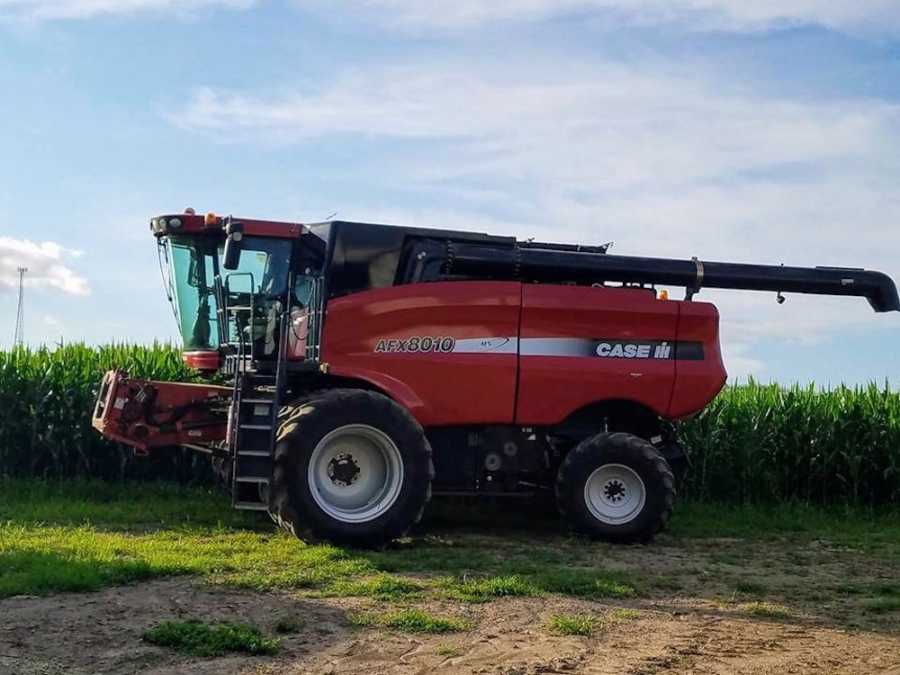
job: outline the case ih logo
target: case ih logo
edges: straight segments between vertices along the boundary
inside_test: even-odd
[[[593,342],[593,354],[601,358],[643,359],[650,360],[704,360],[703,342],[691,341],[663,341],[645,340],[635,341],[600,339]]]
[[[595,351],[597,356],[604,358],[649,359],[668,359],[673,358],[673,349],[671,344],[667,342],[639,342],[605,341],[597,345]]]

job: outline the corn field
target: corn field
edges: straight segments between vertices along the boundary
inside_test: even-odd
[[[0,476],[33,476],[55,478],[94,476],[109,479],[144,478],[163,478],[185,480],[208,478],[208,460],[188,452],[160,453],[150,461],[135,459],[130,451],[104,440],[90,426],[96,392],[103,374],[111,368],[122,368],[135,377],[169,380],[186,380],[194,378],[191,371],[183,364],[179,350],[168,345],[157,344],[150,346],[111,345],[95,348],[78,343],[34,350],[22,348],[0,352]]]
[[[729,387],[700,415],[680,425],[682,440],[691,451],[692,464],[684,490],[693,499],[734,502],[768,502],[786,500],[874,506],[900,502],[900,394],[874,385],[855,388],[842,387],[824,391],[811,386],[786,388],[752,383]],[[102,439],[89,425],[95,395],[102,373],[111,368],[124,368],[134,377],[184,381],[194,376],[182,363],[179,350],[168,345],[138,346],[114,345],[96,348],[75,344],[48,349],[0,351],[0,476],[34,476],[58,478],[93,476],[109,479],[162,478],[184,481],[211,481],[207,459],[192,452],[155,453],[152,459],[134,460],[130,452]]]
[[[751,381],[745,385],[729,387],[701,414],[681,425],[682,440],[691,450],[692,465],[686,487],[688,495],[704,500],[747,502],[798,500],[819,503],[848,503],[856,505],[880,505],[900,502],[900,393],[873,384],[854,388],[843,386],[828,390],[820,390],[813,386],[784,388],[777,385],[762,385]]]

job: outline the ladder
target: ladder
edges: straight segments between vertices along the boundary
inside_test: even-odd
[[[240,369],[236,374],[236,392],[232,402],[231,424],[233,481],[232,486],[232,505],[239,509],[264,511],[268,509],[268,487],[272,469],[274,441],[279,403],[277,375],[264,374],[249,370]]]
[[[234,378],[232,402],[229,412],[228,438],[232,465],[231,503],[235,509],[264,511],[268,510],[269,483],[272,472],[274,446],[281,392],[283,388],[287,322],[287,312],[283,311],[278,320],[279,327],[277,355],[273,369],[260,370],[254,347],[254,303],[252,299],[248,306],[226,306],[222,317],[227,321],[233,318],[236,326],[240,326],[239,315],[244,314],[248,319],[246,325],[250,326],[250,333],[246,341],[240,328],[236,329],[237,339],[228,343],[237,351],[232,357]]]

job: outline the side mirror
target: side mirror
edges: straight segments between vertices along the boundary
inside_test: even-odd
[[[226,239],[223,256],[222,266],[227,270],[235,270],[239,267],[242,246],[243,230],[243,224],[231,222],[225,227]]]

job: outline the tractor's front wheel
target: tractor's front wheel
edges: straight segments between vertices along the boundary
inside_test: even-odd
[[[367,547],[379,546],[406,533],[420,518],[429,498],[432,475],[431,450],[421,427],[406,410],[381,394],[369,391],[340,389],[326,391],[287,409],[280,419],[269,503],[271,516],[283,527],[302,539],[324,539],[343,544]]]
[[[628,433],[600,433],[583,441],[566,455],[559,469],[556,486],[557,504],[561,514],[578,531],[589,536],[619,542],[641,542],[649,540],[662,529],[672,512],[676,493],[673,473],[665,459],[648,441]]]

